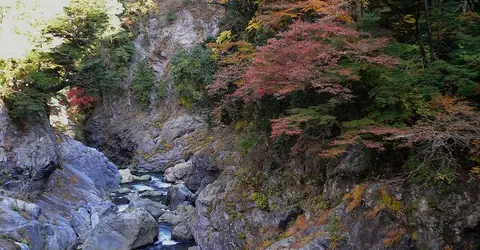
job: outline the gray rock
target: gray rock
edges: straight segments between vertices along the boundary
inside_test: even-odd
[[[88,234],[92,229],[91,223],[91,219],[89,211],[85,207],[81,207],[83,208],[80,208],[76,211],[72,212],[72,216],[71,220],[72,226],[75,232],[79,237],[81,240],[85,239]]]
[[[195,211],[195,207],[194,207],[190,205],[185,206],[183,205],[179,205],[176,210],[172,211],[168,211],[163,214],[159,219],[160,222],[165,222],[171,224],[175,226],[184,223],[188,223],[192,222]]]
[[[276,250],[285,249],[289,249],[292,244],[292,243],[296,242],[296,240],[294,236],[291,236],[276,242],[271,245],[264,250]]]
[[[157,202],[147,199],[141,199],[138,194],[139,193],[135,193],[128,196],[129,200],[130,200],[129,207],[138,208],[143,208],[147,211],[156,219],[157,219],[161,216],[167,211],[168,211],[168,207],[159,202]]]
[[[35,204],[24,201],[18,199],[14,199],[9,197],[1,197],[0,195],[0,203],[8,207],[13,210],[17,211],[21,211],[25,212],[29,215],[35,219],[38,219],[41,213],[41,208]]]
[[[134,181],[148,181],[152,178],[151,177],[150,175],[143,175],[141,176],[134,176]]]
[[[102,219],[110,215],[115,214],[118,210],[117,206],[116,206],[110,202],[104,202],[99,204],[91,204],[81,207],[76,211],[72,211],[71,219],[71,223],[73,228],[75,232],[79,237],[81,241],[85,240],[89,234],[98,224]]]
[[[55,139],[47,119],[43,119],[25,131],[19,129],[15,124],[11,122],[4,104],[0,99],[0,168],[3,172],[0,176],[0,183],[12,190],[21,191],[25,194],[27,194],[33,198],[37,196],[44,190],[49,177],[57,167],[58,161],[58,156],[55,143]]]
[[[167,196],[167,200],[166,201],[169,206],[171,210],[175,210],[179,205],[183,205],[192,203],[192,201],[193,193],[183,184],[175,184],[177,185],[172,185],[168,190]]]
[[[128,188],[120,188],[117,192],[120,194],[126,194],[131,192],[132,191]]]
[[[357,146],[350,148],[347,153],[342,156],[340,161],[338,165],[334,169],[333,173],[341,176],[357,176],[359,175],[368,168],[368,162],[364,152],[361,147]]]
[[[167,143],[171,143],[176,139],[188,133],[192,132],[196,129],[204,125],[204,123],[200,117],[196,117],[189,115],[183,115],[171,120],[167,121],[164,125],[161,132],[161,136]]]
[[[192,167],[192,162],[190,161],[188,162],[180,163],[175,165],[174,167],[170,168],[167,169],[164,174],[164,180],[167,182],[174,183],[185,178],[187,174],[191,171]]]
[[[331,241],[327,238],[329,237],[321,236],[315,238],[309,242],[304,246],[299,250],[318,250],[331,249],[330,242]]]
[[[56,249],[67,250],[76,248],[76,243],[77,237],[74,231],[71,227],[65,226],[58,226],[49,224],[43,225],[43,233],[46,239],[45,249]]]
[[[63,165],[67,165],[71,166],[91,179],[95,185],[96,188],[103,193],[110,192],[117,190],[121,181],[121,176],[116,166],[112,163],[100,152],[95,149],[84,146],[81,142],[66,138],[59,144],[59,152]]]
[[[173,225],[177,225],[183,222],[184,221],[184,217],[174,211],[166,211],[166,212],[162,214],[162,216],[157,220],[161,222],[165,222]]]
[[[217,179],[221,172],[218,166],[212,161],[210,153],[206,150],[200,150],[193,155],[191,161],[192,166],[190,167],[188,172],[185,177],[185,185],[191,190],[195,191],[203,188]]]
[[[119,170],[119,172],[121,176],[121,182],[122,184],[126,183],[130,183],[134,181],[134,177],[129,169],[121,169],[123,170]]]
[[[186,223],[181,223],[175,226],[174,227],[172,233],[172,237],[174,240],[181,241],[193,240],[193,236],[190,229],[189,225]]]
[[[242,221],[233,220],[225,211],[224,206],[216,206],[225,196],[227,186],[234,180],[235,174],[235,167],[227,167],[216,181],[206,186],[200,193],[195,203],[195,213],[190,223],[190,227],[197,243],[200,249],[222,249],[227,250],[242,249],[245,244],[245,240],[239,236],[239,232],[242,232]]]
[[[137,209],[130,209],[124,212],[109,216],[101,220],[99,224],[95,227],[89,236],[84,242],[83,249],[102,250],[128,250],[133,249],[153,243],[158,234],[158,225],[154,218],[145,210],[141,208]]]

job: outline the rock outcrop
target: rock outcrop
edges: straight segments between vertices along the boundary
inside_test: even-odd
[[[158,235],[158,225],[154,218],[146,210],[139,208],[125,211],[125,212],[114,214],[106,217],[100,221],[85,240],[83,248],[86,249],[111,250],[130,250],[153,243]]]
[[[190,204],[194,202],[194,194],[183,184],[175,184],[177,185],[172,185],[168,190],[167,197],[166,201],[169,206],[171,210],[175,210],[179,205],[186,205]]]

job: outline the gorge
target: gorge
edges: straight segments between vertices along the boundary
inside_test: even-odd
[[[304,249],[480,249],[480,120],[478,114],[480,87],[480,52],[476,47],[480,39],[480,4],[476,1],[417,1],[415,7],[406,1],[280,0],[237,0],[215,1],[193,0],[80,0],[42,1],[10,0],[0,4],[0,45],[5,48],[0,57],[0,249],[63,250],[77,249],[94,250],[164,250]],[[12,53],[22,47],[25,53]]]

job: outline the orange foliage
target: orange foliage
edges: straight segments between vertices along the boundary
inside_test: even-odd
[[[306,230],[309,225],[309,223],[305,215],[302,215],[298,217],[295,222],[292,226],[288,228],[285,234],[285,237],[288,237],[293,235],[300,231]]]
[[[304,16],[327,16],[329,21],[338,21],[348,23],[354,21],[348,13],[343,5],[342,1],[334,0],[327,0],[323,1],[319,0],[264,0],[260,7],[261,10],[255,18],[255,22],[260,23],[266,27],[277,30],[282,28]]]
[[[382,239],[382,243],[387,247],[391,247],[398,243],[405,234],[406,234],[407,230],[404,228],[396,228],[391,230],[386,233],[387,237]]]
[[[344,200],[349,202],[348,204],[347,211],[350,212],[357,207],[361,203],[363,196],[364,191],[366,190],[366,186],[364,185],[357,185],[352,191],[348,193],[344,196]]]

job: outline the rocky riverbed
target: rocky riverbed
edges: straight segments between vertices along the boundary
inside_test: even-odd
[[[169,219],[167,215],[172,212],[166,204],[168,193],[172,184],[163,182],[163,175],[158,173],[143,173],[140,175],[131,174],[129,170],[121,170],[123,178],[123,182],[120,189],[116,192],[112,193],[111,199],[118,208],[120,212],[133,208],[143,208],[150,212],[154,218],[158,220],[158,227],[159,229],[157,241],[151,245],[139,248],[145,250],[157,250],[161,249],[172,250],[184,250],[195,245],[193,238],[179,235],[171,236],[175,225],[170,223],[177,223]]]

